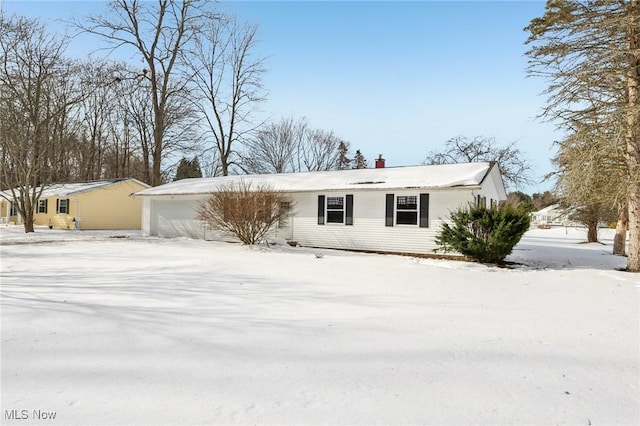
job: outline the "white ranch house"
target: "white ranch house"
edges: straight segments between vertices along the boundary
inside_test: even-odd
[[[558,204],[553,204],[542,209],[536,212],[532,213],[532,224],[537,225],[561,226],[569,224],[568,216],[569,212]]]
[[[272,237],[294,241],[303,246],[367,251],[428,254],[436,247],[435,238],[442,223],[453,209],[473,203],[494,205],[507,198],[504,185],[496,163],[473,163],[313,172],[263,175],[244,175],[208,178],[185,179],[138,192],[135,196],[143,198],[142,219],[142,233],[146,236],[175,237],[188,237],[207,240],[228,239],[207,228],[197,217],[196,209],[204,197],[222,186],[241,180],[253,184],[266,184],[287,194],[293,202],[293,211],[286,223],[279,224]]]

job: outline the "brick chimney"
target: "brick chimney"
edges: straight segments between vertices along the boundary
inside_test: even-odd
[[[383,159],[381,154],[379,154],[379,156],[375,161],[375,168],[384,168],[385,166],[385,159]]]

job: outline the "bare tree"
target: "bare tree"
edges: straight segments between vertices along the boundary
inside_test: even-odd
[[[531,34],[527,42],[531,47],[527,54],[530,59],[528,74],[545,78],[548,82],[546,107],[543,112],[543,118],[555,121],[560,128],[573,133],[577,123],[581,126],[610,126],[609,131],[614,130],[616,123],[622,124],[620,146],[624,154],[625,178],[619,184],[626,187],[630,239],[627,264],[628,271],[640,272],[640,3],[636,0],[597,0],[589,1],[566,0],[548,2],[543,16],[533,19],[525,29]],[[614,116],[620,116],[623,120],[617,120]]]
[[[207,131],[214,142],[222,175],[228,175],[232,165],[236,164],[235,147],[244,140],[257,127],[252,123],[253,119],[252,114],[257,104],[264,99],[262,77],[265,71],[263,58],[255,55],[257,40],[257,26],[241,24],[234,18],[220,16],[215,19],[209,19],[202,29],[202,36],[193,50],[186,53],[192,70],[197,106],[205,119]]]
[[[317,171],[336,170],[340,146],[343,141],[331,131],[327,131],[319,129],[308,129],[299,147],[296,162],[299,171]]]
[[[531,198],[531,202],[535,211],[540,210],[544,208],[558,203],[559,201],[558,195],[551,191],[545,191],[542,193],[536,193],[532,194]]]
[[[0,186],[5,189],[9,188],[18,213],[23,217],[25,232],[33,232],[33,218],[35,206],[45,186],[58,176],[56,168],[65,157],[60,147],[69,137],[66,121],[71,106],[79,102],[83,95],[78,89],[77,66],[63,57],[66,40],[50,35],[39,21],[16,16],[8,18],[0,14],[0,171],[2,179]]]
[[[118,105],[113,85],[108,83],[117,67],[113,64],[105,61],[83,63],[81,69],[82,80],[80,89],[88,95],[75,107],[69,119],[74,121],[77,125],[74,155],[76,159],[78,174],[76,178],[83,180],[93,180],[103,178],[105,153],[112,136],[110,130],[110,119]]]
[[[93,15],[86,18],[86,22],[74,21],[75,26],[84,31],[102,37],[115,49],[126,46],[135,50],[142,58],[146,66],[141,75],[146,83],[151,105],[153,138],[148,150],[151,157],[151,171],[150,182],[153,187],[163,182],[162,162],[166,155],[167,130],[170,119],[170,107],[172,99],[182,96],[188,81],[179,71],[181,54],[192,43],[196,40],[204,20],[211,19],[211,14],[205,10],[208,3],[204,0],[158,0],[155,6],[148,2],[137,0],[112,0],[109,4],[110,13],[103,15]]]
[[[198,210],[198,215],[208,226],[229,236],[237,238],[245,244],[256,244],[265,238],[274,225],[288,217],[293,206],[289,198],[283,193],[274,189],[267,185],[253,185],[249,182],[243,181],[238,181],[222,187],[207,196],[200,204]]]
[[[278,122],[269,123],[256,132],[254,137],[248,140],[245,144],[246,148],[242,155],[242,169],[249,173],[281,173],[311,171],[333,170],[338,168],[341,153],[347,158],[349,144],[338,137],[332,132],[311,128],[305,119],[285,118]]]
[[[626,186],[622,183],[626,180],[624,154],[620,148],[622,136],[619,131],[620,126],[600,125],[596,122],[589,125],[576,125],[573,132],[558,143],[559,151],[553,162],[557,169],[556,189],[561,196],[564,205],[574,210],[573,219],[588,226],[588,242],[597,242],[597,227],[602,222],[609,222],[619,218],[614,254],[624,254],[625,250],[626,230],[625,226],[627,205]]]
[[[514,141],[506,146],[497,145],[494,137],[476,136],[471,139],[463,136],[457,136],[448,140],[440,151],[431,151],[423,163],[428,164],[450,164],[455,163],[496,161],[507,186],[517,188],[532,183],[530,175],[531,167]]]
[[[305,120],[297,120],[291,118],[283,118],[278,122],[268,123],[255,133],[257,134],[245,143],[246,150],[243,156],[242,167],[245,172],[261,174],[268,173],[285,173],[297,171],[295,158],[309,128]]]

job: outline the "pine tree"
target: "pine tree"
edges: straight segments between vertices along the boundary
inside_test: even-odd
[[[338,153],[336,161],[336,170],[344,170],[349,169],[352,161],[348,156],[349,146],[348,142],[341,141],[338,148]]]
[[[366,159],[362,153],[358,150],[357,150],[354,157],[353,161],[354,163],[353,168],[356,169],[364,169],[368,167],[368,164]]]
[[[187,160],[184,156],[181,160],[178,166],[174,180],[175,181],[188,178],[197,178],[202,177],[202,173],[200,167],[197,155],[193,160]]]
[[[607,176],[625,189],[628,210],[629,244],[627,270],[640,273],[640,4],[638,0],[619,1],[605,0],[580,1],[576,0],[548,0],[544,15],[531,21],[526,30],[531,33],[527,43],[532,47],[527,53],[530,59],[529,75],[544,77],[549,83],[545,92],[548,96],[547,105],[543,113],[544,117],[555,122],[571,136],[578,134],[581,147],[592,147],[592,142],[601,140],[598,135],[617,134],[617,143],[613,145],[614,152],[599,157],[598,173]],[[607,172],[601,159],[615,156],[615,152],[622,152],[624,167],[623,176]],[[604,192],[607,188],[595,187],[588,190]],[[563,156],[573,162],[571,156]],[[578,159],[583,165],[586,159]],[[564,153],[561,146],[560,157]]]
[[[196,178],[200,178],[202,177],[202,173],[201,168],[199,162],[198,156],[195,156],[193,160],[191,162],[191,175],[190,177]]]

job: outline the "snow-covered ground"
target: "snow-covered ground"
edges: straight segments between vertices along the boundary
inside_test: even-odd
[[[105,232],[39,230],[26,236],[19,227],[1,227],[1,323],[1,424],[115,425],[196,424],[417,424],[640,425],[640,329],[640,275],[620,271],[627,259],[611,255],[611,231],[602,231],[603,244],[582,244],[586,231],[573,229],[531,230],[508,259],[521,264],[508,269],[461,262],[275,246],[269,248],[182,239],[143,238],[133,231]]]

